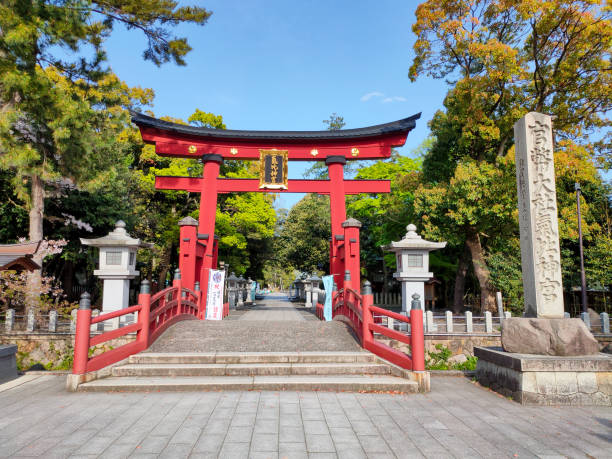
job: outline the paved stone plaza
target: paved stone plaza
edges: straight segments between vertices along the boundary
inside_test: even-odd
[[[38,456],[46,458],[67,457],[158,457],[177,458],[186,457],[269,458],[344,457],[348,458],[371,457],[490,457],[568,457],[601,458],[612,457],[612,409],[600,407],[524,407],[477,386],[466,379],[455,377],[433,377],[431,393],[406,395],[317,392],[197,392],[158,393],[69,393],[64,390],[65,376],[24,376],[17,380],[0,386],[0,457]]]

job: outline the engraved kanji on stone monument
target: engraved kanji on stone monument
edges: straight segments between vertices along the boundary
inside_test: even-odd
[[[519,120],[514,127],[521,252],[525,308],[526,317],[563,318],[564,314],[557,212],[554,167],[551,117],[543,114],[531,112]]]

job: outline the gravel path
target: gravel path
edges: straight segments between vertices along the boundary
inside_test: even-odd
[[[149,348],[147,352],[237,352],[241,351],[260,352],[348,351],[358,351],[362,349],[348,326],[339,321],[325,322],[319,321],[310,311],[291,303],[284,296],[277,295],[266,298],[248,311],[232,311],[229,317],[222,321],[183,321],[171,327]]]

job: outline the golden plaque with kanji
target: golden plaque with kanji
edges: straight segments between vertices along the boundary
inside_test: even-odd
[[[260,183],[259,188],[274,189],[282,189],[284,190],[288,188],[288,179],[287,175],[288,169],[288,150],[266,150],[260,149]]]

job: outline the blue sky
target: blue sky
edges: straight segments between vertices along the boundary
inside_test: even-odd
[[[108,42],[108,52],[112,68],[127,84],[153,88],[156,95],[153,110],[157,116],[172,116],[186,119],[196,108],[222,115],[229,129],[282,130],[324,130],[323,122],[333,111],[344,117],[347,129],[388,122],[422,112],[422,116],[400,152],[407,155],[422,143],[428,135],[427,123],[439,107],[448,88],[444,82],[424,77],[412,84],[407,76],[413,53],[414,36],[411,30],[417,2],[396,0],[362,1],[323,1],[319,0],[287,1],[265,0],[234,1],[212,0],[201,3],[214,13],[205,27],[180,26],[176,35],[187,37],[193,50],[187,57],[187,66],[181,68],[170,63],[159,68],[141,59],[146,40],[139,32],[118,29]],[[276,207],[290,207],[302,197],[297,194],[284,194],[277,200]],[[289,178],[302,178],[307,163],[290,162]]]

